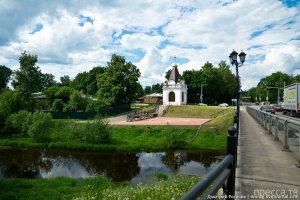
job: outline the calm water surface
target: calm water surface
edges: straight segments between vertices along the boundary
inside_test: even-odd
[[[13,178],[50,178],[59,176],[63,176],[77,178],[82,178],[94,176],[104,176],[114,181],[130,181],[133,183],[140,183],[150,182],[155,179],[154,173],[159,172],[174,175],[180,173],[194,173],[205,174],[219,162],[224,157],[222,153],[207,151],[179,151],[157,152],[119,152],[107,153],[91,152],[47,150],[17,149],[0,149],[0,179]]]

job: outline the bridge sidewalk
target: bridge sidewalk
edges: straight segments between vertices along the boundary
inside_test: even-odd
[[[247,199],[259,199],[266,198],[270,195],[287,195],[283,199],[300,199],[300,168],[296,167],[297,160],[293,153],[282,151],[282,143],[279,141],[274,141],[273,136],[269,135],[267,131],[247,113],[245,108],[241,107],[240,120],[240,139],[239,137],[237,176],[236,182],[239,188],[238,195],[246,196]],[[278,197],[280,196],[274,197],[270,199],[281,199]],[[259,194],[264,196],[257,197]],[[256,197],[250,196],[255,195]]]

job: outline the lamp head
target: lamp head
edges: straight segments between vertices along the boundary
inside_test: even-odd
[[[242,51],[239,55],[239,56],[241,63],[244,63],[245,62],[246,54]]]

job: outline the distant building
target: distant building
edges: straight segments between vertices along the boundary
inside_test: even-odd
[[[165,81],[164,85],[163,86],[163,104],[166,105],[186,105],[187,101],[187,85],[186,85],[184,80],[180,80],[180,75],[178,69],[177,70],[178,65],[176,64],[176,60],[175,61],[172,65],[172,70],[169,79]],[[177,58],[175,56],[174,59],[176,59]]]
[[[153,93],[148,95],[147,95],[143,97],[138,98],[138,101],[141,103],[148,103],[152,104],[156,103],[158,104],[162,104],[163,95],[160,93]]]

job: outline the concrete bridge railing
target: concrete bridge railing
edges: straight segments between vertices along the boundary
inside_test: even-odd
[[[246,109],[248,113],[262,125],[268,132],[274,136],[274,140],[279,140],[283,142],[283,149],[281,149],[285,151],[289,151],[294,152],[298,160],[297,167],[300,167],[300,121],[294,119],[289,117],[281,116],[261,111],[254,108],[248,107]]]

